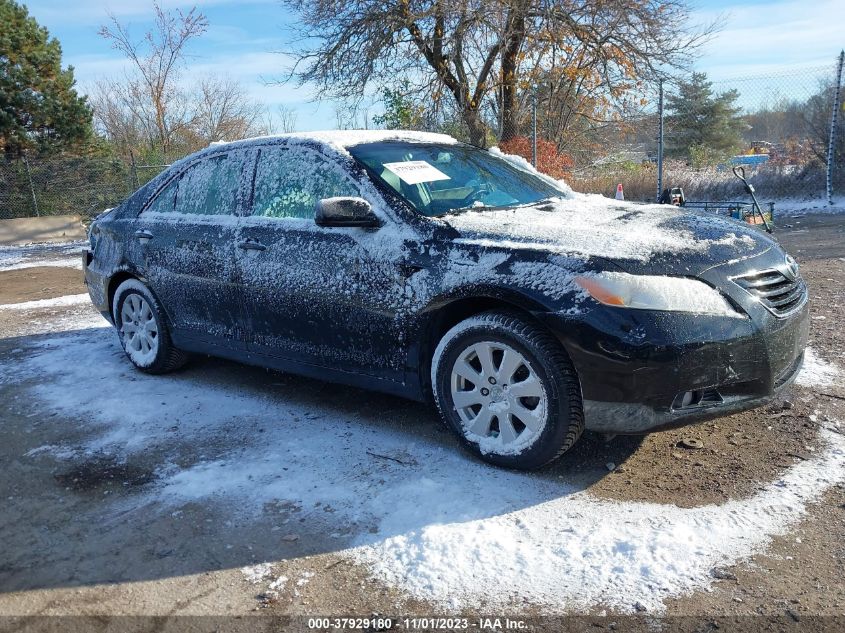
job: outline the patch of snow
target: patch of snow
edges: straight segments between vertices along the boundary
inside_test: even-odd
[[[281,591],[285,586],[288,580],[287,576],[278,576],[268,587],[269,590],[274,591]]]
[[[820,497],[824,490],[845,480],[845,441],[837,432],[821,431],[828,448],[822,457],[800,463],[753,498],[691,509],[648,503],[618,502],[595,499],[583,491],[552,498],[538,498],[536,488],[527,481],[509,483],[526,496],[522,508],[509,510],[502,481],[461,478],[462,486],[454,486],[437,472],[383,493],[369,501],[383,517],[379,530],[382,542],[365,543],[352,552],[356,559],[368,565],[376,579],[404,589],[414,596],[455,608],[476,607],[501,608],[525,598],[549,611],[583,611],[599,603],[632,613],[637,603],[659,613],[666,598],[705,589],[712,583],[712,568],[731,565],[765,548],[773,536],[783,534],[804,515],[806,504]],[[490,587],[511,587],[512,591],[490,591]]]
[[[38,300],[9,304],[0,304],[0,310],[15,310],[24,311],[58,307],[73,306],[90,303],[90,296],[86,293],[81,294],[60,296],[55,298]]]
[[[94,328],[98,329],[112,327],[110,323],[90,305],[81,304],[60,311],[48,308],[23,313],[26,318],[17,323],[7,324],[5,331],[6,336],[25,336],[37,334],[56,334]]]
[[[80,270],[82,269],[82,262],[78,256],[73,258],[57,259],[35,259],[32,261],[9,260],[13,263],[0,264],[0,272],[41,267],[61,267],[74,268]]]
[[[825,199],[820,198],[807,200],[797,199],[775,199],[775,224],[783,222],[785,216],[798,216],[810,214],[840,214],[845,213],[845,196],[835,196],[832,205]]]
[[[500,210],[469,210],[457,215],[447,215],[449,223],[462,234],[457,243],[536,249],[571,256],[578,255],[637,260],[647,262],[658,255],[714,251],[722,247],[727,252],[714,254],[714,258],[723,261],[741,254],[751,254],[760,245],[767,246],[767,238],[721,219],[690,213],[668,205],[644,205],[608,199],[600,195],[572,194],[567,197],[557,198],[539,207],[531,205]],[[722,234],[717,238],[699,238],[699,234],[714,234]]]
[[[764,549],[774,536],[784,534],[804,515],[805,506],[845,479],[845,437],[822,429],[823,450],[788,471],[752,498],[690,509],[660,504],[601,500],[584,491],[579,479],[558,479],[497,469],[470,459],[442,435],[421,433],[424,425],[439,423],[419,405],[408,404],[408,413],[385,413],[380,396],[372,396],[375,405],[364,407],[308,389],[272,389],[272,378],[238,381],[234,371],[218,381],[201,370],[188,370],[166,377],[152,377],[132,371],[112,333],[99,330],[54,337],[31,345],[31,353],[14,367],[0,366],[0,376],[17,380],[40,376],[40,384],[27,389],[41,411],[55,412],[86,426],[85,450],[121,455],[162,451],[177,458],[181,449],[202,457],[185,468],[168,458],[158,481],[130,497],[114,501],[115,511],[172,512],[190,500],[219,505],[227,515],[261,516],[268,502],[289,502],[302,510],[298,517],[325,525],[324,534],[341,533],[354,547],[339,553],[368,567],[373,576],[416,597],[455,607],[522,605],[525,599],[547,613],[579,611],[600,603],[628,612],[638,603],[658,613],[665,599],[709,587],[713,567],[733,565]],[[405,455],[402,463],[382,460],[368,453]],[[268,568],[250,569],[250,577],[271,578]],[[317,509],[316,503],[332,505],[332,514]],[[512,591],[491,591],[490,587],[509,587]]]
[[[73,255],[77,255],[80,262],[82,248],[87,245],[87,241],[71,241],[73,242],[32,244],[20,246],[0,246],[0,271],[20,263],[27,263],[42,262],[38,265],[49,265],[43,262],[63,258],[68,258]]]
[[[454,144],[459,143],[456,139],[448,135],[436,133],[401,130],[332,130],[330,131],[298,132],[256,137],[233,142],[231,145],[247,144],[259,141],[282,139],[290,141],[318,143],[340,150],[357,145],[395,140],[396,141],[445,144]]]
[[[843,386],[845,386],[841,380],[842,372],[835,364],[826,361],[818,356],[814,349],[809,347],[805,349],[804,363],[796,379],[797,384],[807,387],[826,387],[838,383]]]
[[[265,562],[251,566],[247,566],[240,569],[246,581],[252,584],[257,584],[272,575],[273,569],[273,564]]]

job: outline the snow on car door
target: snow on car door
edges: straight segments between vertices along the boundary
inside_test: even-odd
[[[238,223],[237,211],[243,188],[241,178],[249,153],[242,151],[232,151],[200,159],[174,178],[139,216],[134,236],[141,244],[149,286],[159,299],[172,322],[175,336],[236,347],[245,347],[241,327],[242,315],[242,299],[238,286],[237,268],[234,255]]]
[[[337,196],[362,196],[355,182],[340,166],[308,148],[262,147],[257,161],[251,216],[244,218],[243,233],[238,254],[248,317],[247,326],[251,336],[250,349],[257,353],[395,380],[404,379],[405,345],[397,331],[396,313],[406,291],[404,280],[391,260],[390,232],[360,228],[320,228],[314,223],[315,203],[320,199]],[[379,238],[383,247],[375,251],[370,245]],[[402,246],[395,245],[396,258]]]

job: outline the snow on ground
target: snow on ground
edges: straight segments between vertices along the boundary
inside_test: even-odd
[[[91,300],[87,292],[74,295],[66,295],[53,298],[8,304],[0,304],[0,310],[6,310],[25,311],[57,307],[74,306],[82,304],[90,304]]]
[[[826,387],[835,384],[843,384],[842,374],[839,368],[832,363],[830,363],[819,357],[813,349],[808,347],[805,352],[805,356],[803,366],[799,374],[796,379],[797,384],[807,387]]]
[[[56,418],[89,430],[87,442],[71,448],[75,455],[107,454],[117,458],[165,453],[156,483],[122,502],[136,511],[171,511],[190,501],[220,505],[228,515],[260,516],[267,502],[293,504],[314,521],[328,522],[324,545],[368,567],[374,577],[416,596],[456,608],[532,603],[549,613],[580,611],[598,603],[630,612],[636,603],[658,612],[666,598],[709,586],[713,567],[733,564],[764,548],[773,536],[785,533],[803,514],[805,505],[845,478],[845,437],[823,429],[824,452],[795,466],[752,498],[691,509],[656,504],[601,500],[590,495],[577,480],[508,472],[473,461],[448,440],[422,433],[422,425],[437,423],[420,405],[397,403],[415,415],[364,406],[354,397],[327,397],[316,387],[284,388],[292,382],[233,381],[229,373],[217,379],[201,365],[166,377],[152,377],[133,371],[119,348],[113,330],[89,330],[33,342],[32,352],[13,368],[0,366],[0,379],[42,378],[30,392],[40,411],[60,413]],[[269,577],[270,569],[249,569],[244,575]],[[177,460],[180,449],[189,450],[193,460]],[[50,446],[44,453],[59,454],[68,447]]]
[[[26,312],[19,312],[13,313],[25,315],[26,319],[8,332],[8,336],[21,336],[41,334],[52,334],[58,332],[68,332],[93,328],[104,328],[112,325],[98,312],[89,304],[79,304],[68,308],[64,308],[59,311],[55,309],[43,309]]]
[[[23,264],[31,264],[40,266],[55,265],[48,262],[59,260],[69,260],[73,258],[81,263],[81,250],[88,243],[84,241],[73,241],[71,242],[40,244],[34,244],[26,246],[0,246],[0,271],[13,269]]]
[[[0,272],[33,268],[40,267],[64,267],[82,269],[82,262],[80,257],[45,260],[19,261],[14,263],[0,264]]]
[[[832,205],[825,199],[813,199],[809,200],[793,199],[781,199],[775,200],[775,221],[777,222],[785,217],[797,216],[809,214],[840,214],[845,213],[845,196],[835,196]]]
[[[245,580],[251,584],[259,584],[259,583],[272,575],[272,564],[268,563],[260,563],[255,565],[243,567],[241,570]]]

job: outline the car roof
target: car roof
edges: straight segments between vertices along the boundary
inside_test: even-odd
[[[448,135],[444,134],[403,130],[333,130],[331,131],[297,132],[284,134],[260,136],[231,142],[214,142],[207,148],[216,150],[254,145],[261,145],[275,142],[300,143],[315,144],[324,146],[328,149],[345,153],[347,148],[360,144],[390,141],[399,141],[421,143],[452,144],[459,143],[456,139]]]
[[[403,130],[333,130],[329,131],[299,132],[260,136],[228,142],[223,141],[213,142],[207,147],[175,161],[164,171],[147,183],[129,198],[146,199],[150,194],[158,189],[162,181],[168,179],[174,171],[202,157],[232,150],[272,144],[318,146],[327,154],[341,155],[351,160],[348,148],[361,144],[391,141],[434,144],[459,144],[458,140],[446,134]]]

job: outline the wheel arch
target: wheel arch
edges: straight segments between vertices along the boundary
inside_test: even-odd
[[[173,322],[171,316],[158,298],[158,296],[150,286],[146,277],[138,272],[127,268],[116,271],[110,278],[107,286],[108,308],[114,324],[116,324],[116,316],[113,310],[113,304],[116,291],[123,282],[132,279],[136,280],[143,284],[146,288],[156,299],[167,323],[168,327],[173,328]]]
[[[449,330],[460,322],[474,315],[493,310],[499,310],[515,314],[549,332],[558,340],[545,323],[536,317],[534,313],[548,310],[548,308],[530,298],[517,294],[504,294],[480,293],[456,297],[441,303],[429,310],[421,333],[421,339],[419,348],[418,371],[421,392],[426,400],[431,401],[433,395],[429,379],[434,351],[441,339]],[[569,355],[564,346],[560,344],[562,350]]]
[[[143,277],[132,271],[126,269],[122,269],[115,272],[109,279],[107,286],[108,309],[113,319],[116,323],[116,315],[114,314],[113,305],[115,295],[118,287],[124,282],[130,279],[134,279],[146,284],[146,283]]]

